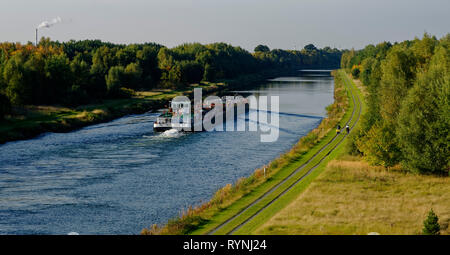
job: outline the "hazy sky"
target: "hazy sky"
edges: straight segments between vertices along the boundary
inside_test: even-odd
[[[420,36],[425,32],[441,37],[450,31],[450,0],[374,0],[370,1],[342,0],[121,0],[42,0],[38,1],[24,0],[0,0],[0,41],[26,42],[34,40],[34,30],[40,22],[60,16],[64,22],[48,29],[44,28],[40,30],[40,36],[50,37],[54,40],[65,41],[71,39],[97,39],[121,43],[144,42],[155,42],[171,47],[186,42],[225,42],[251,50],[258,44],[267,44],[270,48],[299,49],[310,42],[320,47],[328,46],[340,48],[360,48],[370,43],[376,43],[384,41],[400,41]]]

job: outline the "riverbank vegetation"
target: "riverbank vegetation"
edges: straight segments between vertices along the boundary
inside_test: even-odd
[[[243,208],[263,194],[295,170],[320,149],[323,144],[333,137],[334,133],[334,129],[338,123],[344,125],[343,117],[349,106],[348,94],[344,86],[344,78],[341,73],[334,73],[335,77],[334,103],[327,107],[328,117],[322,120],[319,126],[303,137],[294,145],[292,149],[283,154],[268,165],[255,170],[251,176],[241,178],[233,184],[228,184],[224,187],[216,192],[210,201],[195,207],[190,207],[182,213],[179,217],[169,220],[167,224],[160,226],[156,224],[142,230],[141,234],[198,234],[206,232],[219,223],[236,213],[237,209],[230,209],[231,206],[236,207]],[[220,214],[225,211],[229,211],[231,213]]]
[[[36,47],[30,43],[23,45],[19,43],[0,43],[0,142],[30,137],[30,134],[37,134],[44,131],[67,131],[71,125],[66,123],[65,128],[59,124],[52,124],[68,121],[58,117],[67,115],[67,111],[71,111],[75,115],[79,114],[78,110],[95,104],[100,108],[108,108],[102,104],[118,104],[117,107],[109,108],[103,115],[96,115],[96,120],[109,119],[124,113],[133,113],[128,111],[117,111],[121,102],[129,103],[128,99],[138,104],[151,107],[161,105],[153,99],[170,99],[174,92],[189,92],[195,85],[210,91],[215,91],[245,83],[266,79],[272,75],[291,71],[301,68],[332,67],[338,66],[341,55],[341,51],[327,47],[320,49],[308,44],[302,51],[281,50],[277,49],[271,50],[266,46],[261,45],[255,48],[255,52],[251,53],[241,48],[222,43],[216,43],[204,45],[197,43],[184,44],[170,49],[153,43],[122,45],[93,40],[60,42],[43,38]],[[145,91],[160,94],[151,98],[138,96]],[[76,117],[79,121],[73,128],[93,123]],[[143,103],[147,98],[154,101]],[[52,111],[42,111],[51,107]],[[34,110],[40,105],[39,111]]]
[[[422,39],[416,39],[393,44],[385,42],[377,45],[369,45],[358,51],[353,50],[342,54],[342,67],[347,69],[355,78],[360,80],[368,92],[367,102],[369,111],[364,115],[360,130],[353,138],[352,152],[356,155],[363,155],[366,160],[373,165],[392,167],[401,164],[404,169],[416,173],[437,174],[448,175],[450,170],[450,116],[450,34],[438,39],[425,33]]]
[[[165,98],[169,96],[162,93],[163,97],[158,98],[159,94],[156,93],[151,96],[144,96],[139,94],[131,98],[117,99],[106,99],[100,104],[91,104],[77,107],[51,106],[42,106],[28,105],[14,108],[14,115],[0,122],[0,143],[14,140],[27,139],[45,132],[63,132],[68,131],[88,125],[108,121],[128,114],[143,113],[150,109],[164,106]]]

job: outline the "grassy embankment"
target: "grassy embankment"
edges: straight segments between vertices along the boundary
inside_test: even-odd
[[[268,206],[244,225],[232,234],[248,234],[253,232],[258,227],[269,220],[273,215],[284,208],[295,199],[298,195],[302,193],[318,175],[322,173],[327,163],[338,156],[345,148],[345,142],[349,139],[343,139],[346,137],[342,136],[329,145],[327,149],[322,152],[311,162],[306,166],[304,171],[297,176],[294,180],[300,178],[305,174],[306,170],[316,165],[318,167],[308,175],[303,178],[302,181],[296,184],[288,191]],[[338,71],[340,79],[338,82],[345,82],[353,94],[355,101],[351,100],[349,105],[349,109],[344,117],[344,122],[349,121],[349,126],[352,127],[357,124],[361,111],[364,111],[365,107],[364,102],[357,99],[362,97],[361,92],[350,81],[345,73],[341,70]],[[236,219],[234,223],[228,225],[217,234],[227,233],[235,227],[253,214],[256,213],[259,208],[268,204],[270,200],[274,198],[274,196],[268,198],[266,202],[259,203],[259,207],[255,206],[246,215],[242,215]],[[279,193],[287,188],[289,184],[286,184],[281,187]],[[349,115],[354,110],[353,118]],[[322,157],[326,157],[321,161],[319,161]]]
[[[138,93],[131,98],[123,99],[113,99],[105,100],[101,103],[82,106],[74,108],[55,106],[26,106],[14,108],[12,116],[7,116],[5,120],[0,121],[0,143],[16,140],[24,139],[28,139],[45,132],[65,132],[88,125],[106,121],[133,113],[140,113],[163,106],[164,102],[177,94],[179,92],[157,91],[147,92]]]
[[[13,114],[0,121],[0,143],[16,140],[24,139],[28,139],[45,132],[66,132],[89,125],[107,121],[129,114],[136,114],[158,109],[166,106],[169,100],[178,95],[189,95],[193,93],[193,88],[199,87],[203,89],[203,93],[208,94],[224,90],[227,86],[222,82],[217,83],[203,82],[199,84],[193,84],[186,89],[181,90],[167,89],[157,89],[150,91],[137,92],[131,98],[117,99],[105,99],[102,103],[85,105],[73,108],[58,106],[38,106],[32,105],[13,108]]]
[[[251,176],[239,179],[234,185],[230,184],[217,191],[210,201],[199,206],[195,207],[190,207],[177,218],[170,220],[166,225],[162,226],[153,225],[150,229],[143,229],[142,234],[206,234],[226,220],[239,212],[273,187],[303,164],[310,158],[319,151],[321,147],[328,143],[335,135],[334,128],[339,122],[342,126],[350,117],[353,104],[349,100],[349,95],[344,86],[342,72],[336,73],[335,92],[335,102],[327,108],[328,113],[328,117],[324,119],[319,126],[304,137],[289,151],[283,154],[268,165],[255,170]],[[263,170],[266,167],[266,176],[264,179]]]
[[[292,201],[277,213],[265,219],[262,224],[255,225],[251,228],[241,229],[252,234],[366,234],[370,232],[377,232],[381,234],[420,234],[423,226],[423,221],[431,208],[438,214],[441,227],[441,234],[450,234],[449,224],[450,218],[450,178],[427,175],[412,174],[403,170],[398,166],[390,168],[371,166],[364,162],[362,158],[347,155],[344,147],[335,153],[337,158],[324,167],[322,175],[313,180],[310,186],[303,192],[294,197]],[[355,81],[357,85],[361,86],[359,82]]]

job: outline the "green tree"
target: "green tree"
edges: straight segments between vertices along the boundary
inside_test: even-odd
[[[411,51],[400,45],[391,49],[381,66],[382,74],[380,82],[380,88],[378,89],[379,103],[380,121],[376,127],[372,126],[371,130],[367,133],[366,138],[361,139],[358,147],[368,158],[372,163],[387,166],[392,166],[400,162],[402,155],[397,139],[396,133],[397,125],[397,118],[401,103],[413,83],[415,76],[415,62]]]
[[[352,67],[351,64],[352,60],[355,58],[356,54],[355,50],[353,48],[352,50],[344,52],[342,55],[341,60],[341,68],[345,68],[348,69]]]
[[[399,144],[403,154],[403,160],[402,164],[408,169],[415,172],[449,174],[450,142],[450,119],[448,115],[450,112],[450,50],[443,47],[438,50],[433,59],[428,72],[420,74],[414,86],[409,92],[403,103],[400,111],[397,131]]]
[[[136,57],[140,67],[142,71],[142,87],[147,88],[152,88],[155,84],[160,78],[160,70],[158,69],[157,56],[159,50],[158,46],[151,45],[146,45],[136,53]]]
[[[92,69],[96,70],[95,71],[95,72],[100,73],[104,75],[108,72],[110,67],[117,65],[116,53],[117,49],[115,48],[111,48],[106,46],[102,46],[96,50],[93,54],[92,59]]]
[[[175,60],[173,52],[170,49],[166,48],[162,48],[158,53],[157,57],[158,63],[158,68],[161,70],[162,74],[161,79],[166,80],[172,80],[174,77],[173,73],[172,75],[170,74],[175,65]]]
[[[47,58],[45,62],[44,70],[45,74],[44,89],[44,93],[46,96],[46,102],[51,103],[58,103],[67,97],[67,93],[69,89],[72,85],[73,79],[70,67],[70,63],[68,59],[64,53],[59,55],[52,55]]]
[[[382,62],[382,71],[380,95],[382,102],[380,110],[383,119],[387,121],[395,121],[398,114],[401,102],[408,92],[408,89],[412,87],[415,77],[415,59],[410,50],[400,46],[398,47],[394,47],[388,54],[386,60]]]
[[[434,213],[435,212],[431,209],[423,223],[424,226],[422,232],[425,235],[440,235],[440,226],[438,222],[438,216]]]
[[[3,70],[3,77],[7,84],[6,89],[6,95],[9,99],[12,104],[17,105],[21,105],[26,104],[31,102],[31,89],[30,84],[26,82],[26,77],[24,67],[24,58],[20,54],[16,54],[9,59],[6,64]]]
[[[114,95],[114,94],[119,92],[123,82],[125,70],[122,66],[114,66],[110,68],[110,69],[107,76],[105,78],[108,92],[110,95]]]
[[[304,46],[304,49],[307,51],[313,51],[318,49],[312,44],[307,44],[309,45]]]
[[[431,37],[429,34],[425,33],[422,39],[420,40],[416,38],[414,41],[414,43],[411,47],[412,50],[415,56],[415,57],[417,64],[417,68],[420,69],[425,70],[434,53],[434,50],[438,43],[437,39],[435,37]]]
[[[134,61],[135,61],[136,58],[137,46],[132,44],[133,45],[129,45],[124,48],[118,50],[115,55],[116,63],[118,65],[125,66]]]
[[[90,70],[90,80],[88,90],[87,88],[88,93],[92,95],[97,98],[101,98],[105,95],[107,91],[107,87],[105,81],[105,77],[108,73],[110,68],[115,65],[114,61],[113,52],[106,46],[102,46],[95,50],[92,57],[92,64]]]
[[[166,80],[177,83],[181,82],[182,72],[180,62],[177,62],[171,67],[172,68],[164,73],[167,75],[163,76]]]
[[[366,156],[367,161],[373,164],[377,165],[381,165],[387,167],[393,166],[398,163],[402,155],[397,143],[395,131],[393,123],[379,121],[373,125],[367,133],[362,137],[356,143],[358,150],[362,152],[364,156]]]
[[[214,66],[210,65],[211,64],[206,64],[204,69],[204,73],[202,79],[202,80],[209,81],[214,81],[215,79],[215,71]]]
[[[90,67],[89,63],[84,60],[82,54],[77,54],[73,60],[70,64],[70,68],[73,75],[72,86],[70,90],[70,98],[76,98],[76,100],[71,100],[71,104],[86,103],[89,101],[90,87]]]
[[[200,64],[194,61],[182,61],[179,63],[181,70],[181,81],[187,83],[197,83],[201,81],[204,73],[203,68]]]
[[[268,46],[264,45],[259,45],[255,47],[254,52],[269,52],[270,50],[270,48]]]
[[[380,86],[381,72],[381,68],[380,61],[373,58],[369,58],[368,61],[363,61],[363,70],[360,75],[360,79],[364,82],[367,87],[368,94],[366,97],[367,108],[365,113],[362,117],[361,126],[361,136],[368,132],[373,125],[377,122],[381,121],[380,108],[380,98],[379,94]]]
[[[140,84],[138,83],[141,81],[141,77],[143,72],[139,65],[136,63],[130,63],[125,67],[124,72],[124,87],[134,89],[138,88]]]
[[[31,88],[30,103],[37,104],[44,103],[42,102],[48,103],[48,96],[46,92],[46,87],[47,85],[45,75],[45,61],[46,61],[45,57],[48,57],[37,53],[33,53],[28,56],[28,58],[24,64],[25,82],[28,83]]]
[[[375,66],[376,59],[372,57],[368,57],[370,58],[367,58],[362,61],[361,68],[362,69],[359,75],[359,76],[361,80],[364,85],[369,86],[371,82],[372,72],[374,64]]]

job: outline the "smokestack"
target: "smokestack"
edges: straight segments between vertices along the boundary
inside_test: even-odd
[[[35,41],[36,47],[38,44],[38,30],[42,28],[49,28],[57,24],[62,22],[62,19],[60,17],[56,17],[50,21],[44,21],[38,25],[35,31],[36,31],[36,37]]]

